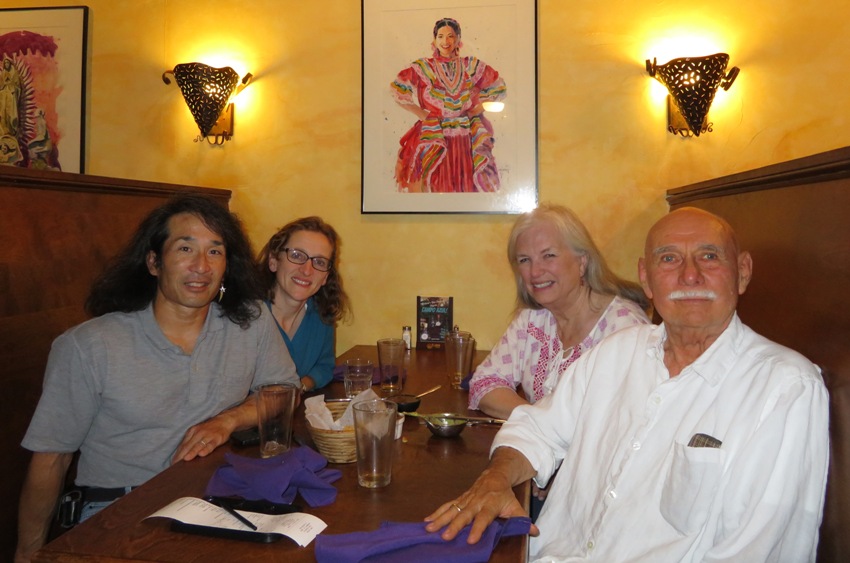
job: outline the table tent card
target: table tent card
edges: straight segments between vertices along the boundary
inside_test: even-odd
[[[446,335],[453,329],[453,297],[439,297],[417,296],[417,328],[416,349],[443,349]]]

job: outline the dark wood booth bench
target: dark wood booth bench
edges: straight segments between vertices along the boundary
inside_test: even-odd
[[[743,322],[766,337],[799,351],[821,367],[830,395],[830,422],[831,454],[825,513],[821,529],[817,560],[821,563],[842,563],[850,560],[850,151],[848,147],[671,190],[667,196],[671,209],[692,205],[723,216],[737,231],[743,248],[751,252],[754,264],[753,280],[739,304],[739,313]]]
[[[175,193],[183,191],[203,192],[228,205],[231,191],[56,172],[48,172],[0,166],[0,386],[0,411],[3,421],[0,437],[0,450],[3,454],[3,477],[0,481],[0,530],[0,561],[11,561],[16,543],[18,498],[30,455],[20,444],[41,393],[43,375],[51,343],[56,336],[87,318],[83,306],[91,283],[106,263],[129,239],[143,217]]]

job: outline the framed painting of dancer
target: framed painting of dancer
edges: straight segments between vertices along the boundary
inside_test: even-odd
[[[88,8],[84,6],[50,8],[0,9],[0,126],[0,164],[37,169],[82,173],[84,169],[84,135],[86,47]]]
[[[536,0],[460,0],[448,3],[433,0],[362,0],[362,213],[522,213],[537,206],[537,143]]]

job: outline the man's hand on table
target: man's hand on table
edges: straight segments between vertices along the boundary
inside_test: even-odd
[[[473,544],[478,542],[489,524],[496,518],[503,518],[528,516],[514,494],[512,487],[530,478],[533,474],[530,464],[517,451],[499,447],[495,452],[490,464],[470,489],[451,502],[445,503],[425,519],[427,532],[435,532],[445,527],[441,535],[444,540],[453,540],[466,525],[472,523],[468,543]],[[530,534],[535,537],[539,533],[537,527],[532,524]]]
[[[191,427],[187,431],[181,443],[172,459],[172,463],[182,460],[187,461],[199,456],[203,457],[210,454],[219,446],[228,440],[233,430],[233,426],[217,416],[204,422]]]

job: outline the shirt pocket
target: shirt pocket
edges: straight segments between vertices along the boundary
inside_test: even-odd
[[[660,510],[662,515],[676,530],[685,535],[692,534],[700,530],[705,523],[721,477],[725,458],[725,451],[719,448],[698,447],[689,447],[683,444],[675,443],[673,451],[672,462],[665,480],[661,498]]]

